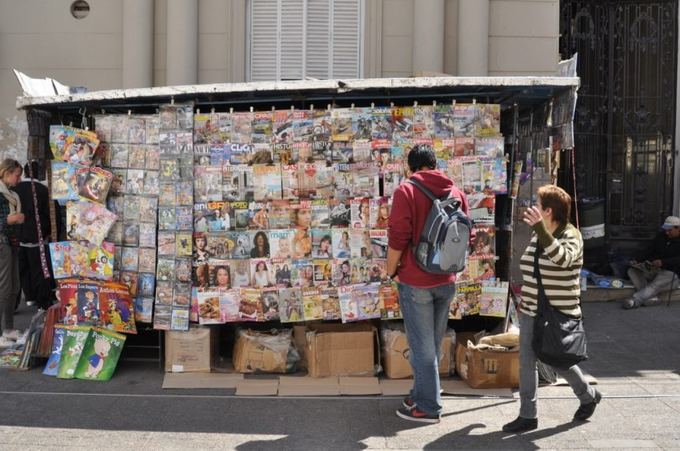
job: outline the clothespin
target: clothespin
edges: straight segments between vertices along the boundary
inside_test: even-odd
[[[476,105],[476,98],[473,98],[472,104],[475,105]]]
[[[252,106],[250,106],[250,112],[253,113],[254,111],[254,107]]]
[[[331,111],[332,106],[330,105],[332,104],[328,104],[327,106],[327,110],[330,111]]]
[[[374,102],[371,102],[371,105],[370,103],[372,110],[375,106]]]
[[[211,114],[215,114],[215,108],[213,107],[211,107]]]
[[[452,99],[452,107],[455,107],[456,103],[456,100],[454,99]]]
[[[291,108],[291,112],[294,111],[295,107],[294,105],[291,105],[290,110]]]
[[[414,101],[413,106],[414,108],[418,106],[418,102],[416,101]]]
[[[310,111],[314,111],[314,104],[310,104]]]
[[[196,114],[200,114],[200,108],[197,108],[196,110]]]
[[[353,109],[355,108],[355,104],[353,103],[352,102],[350,108]]]
[[[174,97],[175,96],[171,97],[171,105],[174,105],[175,104],[175,100]]]
[[[233,114],[234,110],[233,106],[232,108],[231,106],[229,110],[230,114]]]
[[[395,104],[394,106],[394,102],[390,102],[390,107],[393,108],[394,108]]]
[[[437,103],[436,100],[432,100],[434,101],[432,102],[433,108],[436,107]]]
[[[128,117],[130,117],[132,113],[131,109],[128,109],[127,113]]]

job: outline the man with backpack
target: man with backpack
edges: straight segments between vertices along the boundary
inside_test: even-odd
[[[410,179],[398,187],[393,196],[393,204],[389,219],[387,266],[387,275],[398,283],[400,304],[404,320],[410,351],[410,362],[413,369],[414,381],[412,390],[396,413],[400,418],[425,423],[438,423],[440,419],[441,403],[438,367],[441,344],[447,325],[450,303],[455,294],[455,273],[461,270],[472,235],[472,222],[467,218],[468,204],[465,195],[445,174],[436,169],[436,159],[434,151],[429,146],[415,145],[408,155],[408,165],[412,175]]]

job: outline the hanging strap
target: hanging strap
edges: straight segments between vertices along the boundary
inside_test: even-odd
[[[35,221],[36,223],[41,265],[44,279],[49,279],[51,278],[48,266],[41,226],[41,220],[39,212],[37,196],[37,191],[36,191],[34,175],[32,169],[32,165],[29,161],[28,170],[30,179],[32,195],[34,206]]]
[[[533,275],[537,282],[538,299],[537,306],[537,314],[539,314],[550,306],[545,304],[548,302],[542,282],[542,278],[540,272],[540,255],[543,251],[539,244],[537,239],[536,246],[534,256],[534,262]]]

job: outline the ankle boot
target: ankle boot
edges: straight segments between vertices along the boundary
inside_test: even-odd
[[[502,429],[504,432],[513,433],[520,433],[536,429],[538,424],[536,418],[532,419],[520,417],[518,417],[513,421],[504,425]]]

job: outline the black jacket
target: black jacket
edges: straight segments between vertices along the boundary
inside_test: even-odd
[[[646,259],[651,261],[659,258],[663,262],[662,269],[673,271],[680,274],[680,238],[670,239],[665,232],[659,232],[652,242]]]
[[[13,189],[20,197],[22,212],[25,216],[25,221],[18,229],[18,238],[20,242],[27,243],[38,243],[37,229],[32,190],[30,181],[22,181]],[[36,194],[41,224],[41,228],[44,240],[48,242],[51,229],[49,211],[49,193],[47,188],[41,182],[35,182]]]

